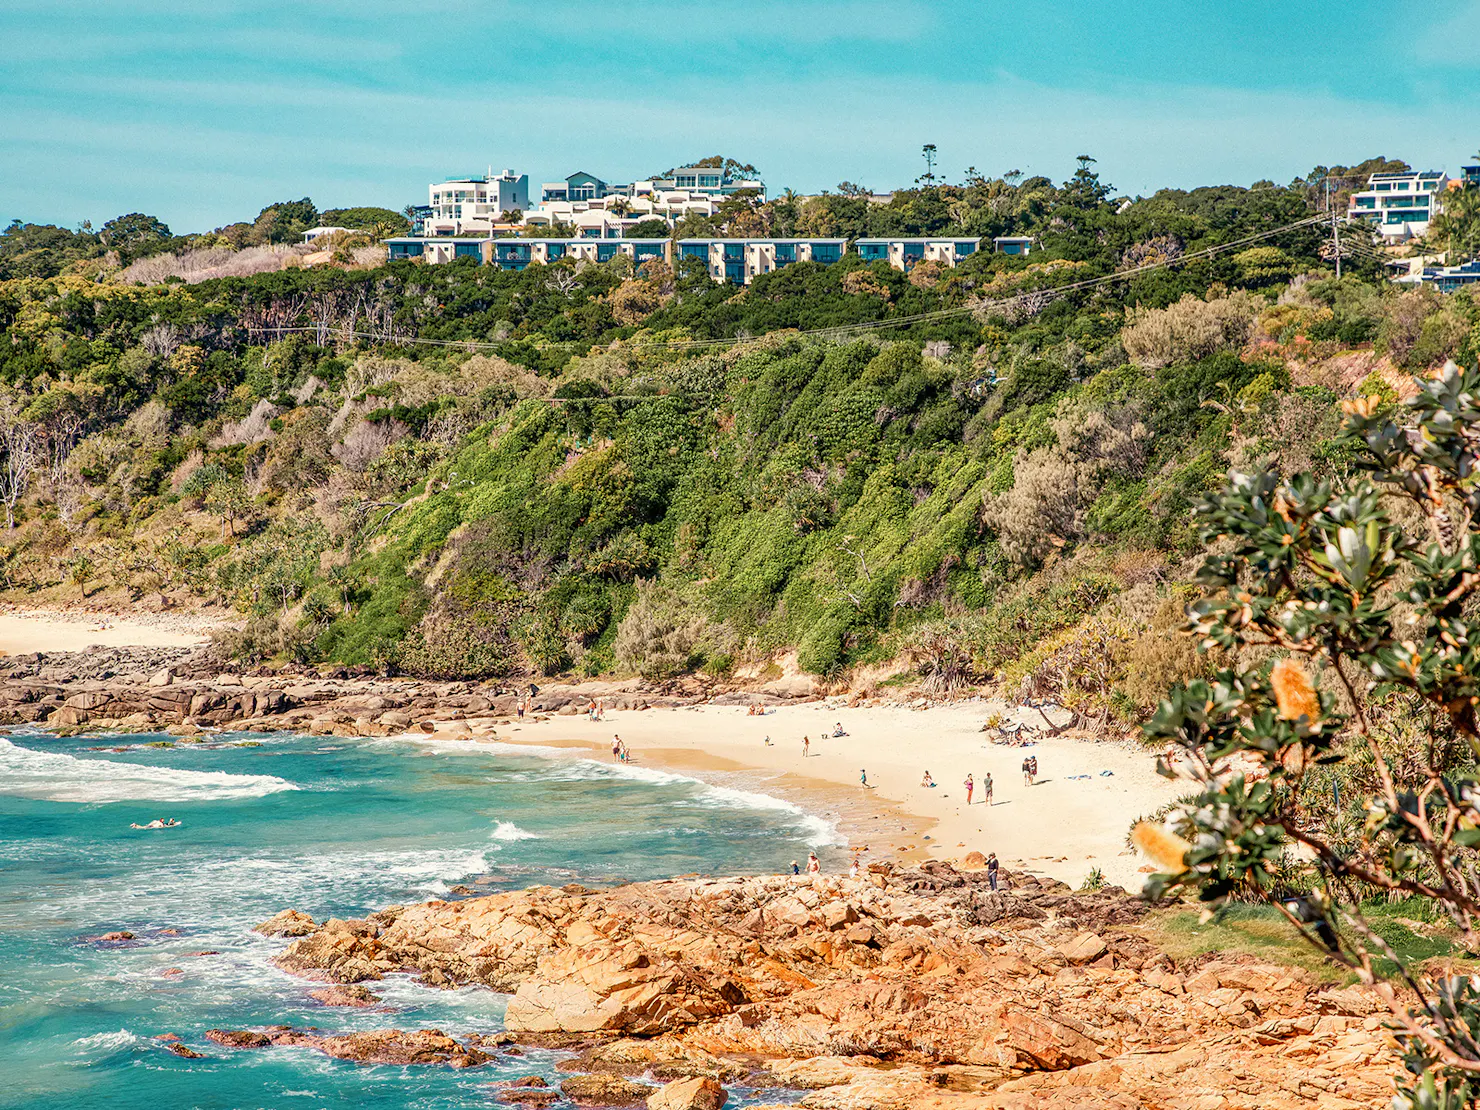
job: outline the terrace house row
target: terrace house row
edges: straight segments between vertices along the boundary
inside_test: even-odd
[[[433,264],[468,258],[506,270],[521,270],[532,263],[550,263],[567,257],[579,261],[604,262],[623,254],[639,264],[653,257],[678,265],[685,259],[699,260],[714,281],[747,286],[757,277],[796,262],[836,263],[850,249],[848,240],[840,238],[686,238],[674,244],[665,239],[549,238],[400,237],[386,240],[390,260],[422,259]],[[864,261],[884,261],[905,272],[921,261],[934,261],[950,267],[979,250],[981,240],[972,238],[862,239],[853,244]]]

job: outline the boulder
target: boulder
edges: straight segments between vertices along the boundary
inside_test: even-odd
[[[245,1030],[232,1030],[210,1029],[205,1034],[206,1038],[218,1044],[233,1048],[259,1048],[269,1046],[272,1042],[270,1038],[264,1034]]]
[[[1006,1044],[1036,1068],[1051,1071],[1076,1067],[1100,1059],[1098,1047],[1094,1041],[1066,1023],[1042,1014],[1013,1009],[1003,1015],[1002,1024],[1008,1035]]]
[[[721,1110],[728,1098],[723,1087],[715,1080],[705,1077],[694,1077],[674,1081],[654,1092],[647,1100],[648,1110]]]
[[[654,1087],[622,1076],[598,1073],[572,1076],[560,1082],[560,1091],[569,1099],[579,1104],[606,1106],[625,1106],[643,1103],[648,1096],[654,1093]]]
[[[823,924],[830,930],[837,930],[842,929],[858,920],[858,915],[854,907],[846,902],[834,901],[824,906],[821,915]]]
[[[1057,950],[1069,964],[1077,966],[1090,963],[1105,955],[1108,949],[1104,939],[1092,932],[1084,932],[1057,946]]]
[[[294,909],[285,909],[264,922],[255,926],[253,931],[265,936],[274,937],[302,937],[313,933],[319,927],[310,915]]]
[[[322,1005],[333,1007],[368,1007],[380,1002],[381,998],[362,986],[354,985],[339,985],[310,991],[308,996]]]

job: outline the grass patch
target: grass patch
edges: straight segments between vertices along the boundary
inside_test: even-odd
[[[1141,927],[1146,937],[1174,958],[1180,960],[1211,952],[1248,954],[1275,964],[1302,967],[1322,981],[1347,984],[1356,977],[1324,955],[1298,934],[1293,926],[1273,907],[1260,904],[1232,904],[1204,923],[1199,910],[1179,907],[1158,911],[1148,916]],[[1368,921],[1409,967],[1418,971],[1426,961],[1436,960],[1480,967],[1480,961],[1457,945],[1452,927],[1433,917],[1431,908],[1411,900],[1396,903],[1372,902],[1362,907]],[[1390,962],[1379,961],[1379,970],[1389,974],[1396,970]]]

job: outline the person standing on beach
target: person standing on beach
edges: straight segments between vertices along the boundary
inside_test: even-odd
[[[994,784],[992,774],[989,772],[984,775],[982,784],[983,800],[983,804],[987,804],[990,807],[993,803]]]
[[[1029,785],[1035,785],[1038,772],[1038,762],[1036,756],[1029,758]]]
[[[622,742],[619,736],[614,734],[612,746],[612,753],[614,758],[620,759],[621,756]]]
[[[808,874],[820,874],[820,862],[815,852],[809,853],[807,868]]]
[[[994,852],[989,854],[986,866],[990,889],[997,892],[998,884],[999,862]]]
[[[800,867],[797,861],[793,860],[790,865],[792,875],[800,875]]]
[[[963,783],[966,793],[966,803],[969,807],[972,801],[972,797],[974,789],[974,779],[972,774],[969,773]]]
[[[809,754],[810,742],[809,736],[804,736],[803,743],[803,757],[807,758]]]
[[[1025,786],[1032,786],[1030,766],[1030,760],[1026,757],[1022,760],[1021,769],[1023,774]]]

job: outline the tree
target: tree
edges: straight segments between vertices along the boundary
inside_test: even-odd
[[[414,214],[414,206],[407,206],[409,211],[397,212],[386,208],[373,206],[361,206],[326,210],[318,214],[317,220],[328,226],[338,226],[367,231],[381,238],[407,234],[411,226],[411,219]]]
[[[116,217],[106,222],[99,232],[99,238],[104,246],[115,249],[133,246],[152,240],[165,240],[171,237],[170,228],[155,217],[136,212]]]
[[[4,465],[0,472],[0,501],[4,502],[7,532],[13,531],[16,504],[26,495],[38,456],[36,426],[24,418],[15,397],[6,397],[0,404],[0,448],[4,453]]]
[[[642,220],[624,231],[624,238],[631,239],[664,239],[668,238],[672,230],[667,221],[659,217],[654,217]]]
[[[1396,412],[1373,395],[1348,404],[1344,448],[1360,455],[1354,478],[1322,482],[1303,472],[1282,483],[1273,474],[1233,474],[1226,489],[1203,504],[1204,536],[1225,552],[1207,556],[1199,578],[1208,595],[1189,607],[1189,630],[1243,663],[1173,689],[1145,730],[1148,741],[1176,748],[1200,792],[1176,810],[1170,828],[1138,825],[1135,841],[1165,868],[1148,883],[1148,894],[1185,888],[1215,907],[1238,893],[1271,902],[1306,939],[1378,991],[1390,1008],[1407,1075],[1398,1081],[1397,1110],[1453,1110],[1480,1105],[1480,989],[1470,978],[1431,979],[1404,961],[1370,923],[1363,904],[1370,898],[1416,897],[1447,913],[1467,950],[1480,945],[1480,890],[1475,871],[1480,840],[1480,629],[1473,617],[1480,587],[1480,370],[1463,371],[1451,363]],[[1329,795],[1332,781],[1347,783],[1345,809]],[[1250,648],[1267,654],[1262,662],[1236,654]]]
[[[933,186],[937,180],[934,169],[936,159],[937,147],[935,143],[926,143],[922,148],[922,156],[926,164],[926,172],[917,179],[917,183],[927,186]]]
[[[252,500],[243,482],[236,478],[223,478],[211,485],[204,499],[205,507],[220,518],[221,538],[225,539],[229,535],[235,536],[235,522],[244,517],[250,508]]]

